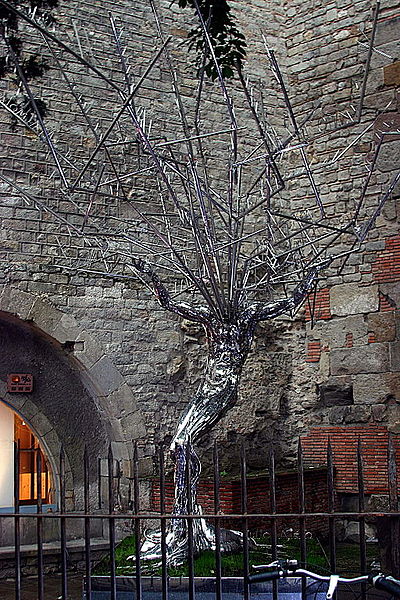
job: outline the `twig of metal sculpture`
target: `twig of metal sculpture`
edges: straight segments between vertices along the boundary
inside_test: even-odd
[[[111,14],[109,20],[120,76],[118,80],[101,67],[87,59],[80,43],[79,53],[29,17],[19,14],[39,37],[60,77],[59,88],[73,101],[88,148],[73,143],[66,120],[55,136],[36,110],[37,122],[30,122],[3,98],[0,106],[29,128],[48,149],[47,161],[56,167],[52,174],[52,194],[25,187],[7,175],[0,174],[6,189],[53,221],[56,255],[51,262],[62,267],[124,278],[139,277],[164,309],[203,326],[207,337],[208,359],[203,381],[180,418],[170,447],[175,461],[175,514],[202,513],[195,494],[201,465],[192,445],[237,402],[240,379],[258,323],[284,314],[293,315],[316,286],[321,271],[340,263],[363,243],[400,176],[399,172],[373,204],[366,202],[369,181],[379,153],[383,133],[356,202],[348,200],[345,213],[329,213],[319,187],[329,164],[313,170],[308,154],[310,144],[327,133],[319,133],[309,140],[296,115],[274,53],[266,46],[266,61],[275,77],[289,125],[287,130],[265,118],[261,94],[239,70],[239,86],[225,83],[200,11],[199,16],[208,52],[214,62],[220,93],[200,76],[195,89],[182,94],[169,42],[154,6],[153,12],[159,44],[138,76],[133,75],[121,25]],[[187,553],[187,523],[179,518],[172,520],[166,539],[167,558],[170,564],[182,563]],[[78,81],[67,67],[69,59],[80,65],[108,91],[109,112],[103,110],[103,101],[85,97]],[[195,551],[216,546],[213,529],[202,518],[193,522]],[[157,532],[149,536],[143,547],[144,559],[161,558],[161,536]],[[350,145],[332,160],[339,161],[354,141],[369,133],[372,124],[361,123],[361,107],[351,122],[342,127],[362,125]],[[35,97],[21,71],[16,54],[9,50],[27,95],[35,108]],[[226,533],[221,548],[231,550],[240,540],[240,533]],[[156,68],[170,77],[174,102],[166,100],[171,93],[154,73]],[[150,118],[158,102],[168,102],[162,121]],[[306,185],[303,200],[296,203],[291,196],[298,181]],[[40,177],[36,188],[46,189],[44,177]],[[368,67],[373,47],[373,34],[367,61]],[[210,111],[210,106],[219,109],[217,118]],[[365,95],[367,69],[361,89]],[[150,106],[146,97],[152,92]]]

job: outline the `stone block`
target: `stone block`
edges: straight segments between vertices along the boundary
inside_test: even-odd
[[[400,141],[395,141],[385,142],[382,146],[380,150],[378,158],[376,164],[377,169],[383,172],[391,172],[397,169],[400,161]]]
[[[74,349],[73,354],[86,368],[90,368],[93,364],[103,357],[105,353],[101,346],[87,331],[84,331],[79,333],[77,340],[77,342],[81,342],[81,344],[76,344]]]
[[[69,314],[64,313],[58,323],[54,328],[53,333],[53,337],[62,344],[69,341],[73,342],[77,340],[82,332],[82,328],[78,324],[73,316]]]
[[[400,340],[397,341],[392,343],[391,343],[389,347],[390,351],[390,370],[395,371],[399,372],[400,370]]]
[[[382,44],[386,44],[391,41],[397,41],[399,37],[400,17],[397,17],[386,20],[379,21],[376,34],[375,41],[375,47]]]
[[[107,395],[117,390],[124,382],[122,375],[116,368],[108,357],[104,356],[98,360],[88,371],[93,383],[100,393]]]
[[[111,444],[111,448],[113,456],[115,460],[119,460],[123,459],[128,460],[129,458],[127,447],[127,445],[123,442],[112,442]]]
[[[384,67],[384,84],[387,85],[396,85],[396,86],[400,85],[400,61],[397,61]]]
[[[27,319],[34,303],[35,297],[30,294],[16,288],[9,286],[4,286],[0,295],[0,309],[15,315],[22,319]]]
[[[333,316],[345,316],[357,314],[362,314],[377,311],[379,307],[378,290],[378,286],[373,285],[362,287],[357,284],[350,284],[335,285],[331,290],[330,296],[331,312]]]
[[[126,416],[121,419],[121,425],[122,431],[124,435],[124,439],[128,441],[135,440],[142,438],[146,435],[146,428],[141,415],[140,411],[135,411]]]
[[[37,297],[29,313],[28,318],[32,320],[40,329],[54,338],[54,331],[63,316],[63,313],[46,303],[41,299]]]
[[[368,406],[353,406],[355,407],[350,407],[348,412],[345,418],[345,423],[353,423],[351,424],[365,423],[369,421],[371,416],[371,408]]]
[[[352,333],[353,343],[356,346],[365,344],[367,339],[368,328],[363,315],[356,315],[338,319],[333,319],[328,322],[323,323],[319,322],[313,327],[313,334],[317,334],[323,345],[328,345],[330,349],[345,347],[347,334]]]
[[[347,375],[365,373],[381,373],[389,371],[390,364],[388,344],[377,343],[366,346],[350,348],[336,349],[332,350],[330,354],[331,360],[331,371],[332,375]]]
[[[387,402],[391,397],[400,401],[400,373],[383,373],[381,374],[361,374],[353,377],[353,392],[355,404],[378,404]]]
[[[336,406],[329,411],[329,423],[333,425],[343,424],[346,420],[347,415],[349,414],[350,408],[351,407],[345,406]]]
[[[400,282],[395,282],[393,283],[380,283],[380,289],[381,293],[386,296],[395,303],[397,307],[400,307]]]
[[[30,419],[30,423],[35,431],[36,431],[38,435],[43,436],[47,435],[53,428],[52,425],[44,414],[40,412],[32,418]]]
[[[394,312],[387,312],[381,313],[372,313],[368,315],[367,324],[368,322],[368,331],[374,333],[375,340],[378,342],[390,342],[394,340],[396,336],[396,323],[395,319]]]
[[[371,411],[372,417],[375,422],[381,422],[385,420],[387,416],[386,412],[386,408],[385,404],[377,404],[371,407]]]
[[[107,397],[107,404],[113,407],[113,413],[118,419],[137,410],[137,402],[134,396],[130,387],[125,383],[116,390]]]

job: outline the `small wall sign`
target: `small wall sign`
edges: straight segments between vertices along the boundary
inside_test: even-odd
[[[14,373],[7,375],[7,391],[13,393],[17,392],[22,393],[33,392],[33,374],[28,374]]]

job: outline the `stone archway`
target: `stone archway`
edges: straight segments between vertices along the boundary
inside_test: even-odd
[[[101,347],[87,332],[82,329],[73,317],[54,308],[42,299],[5,285],[0,294],[0,343],[5,351],[0,353],[0,397],[13,409],[26,418],[52,459],[56,470],[60,448],[62,444],[68,461],[67,492],[72,500],[78,498],[78,505],[83,476],[82,462],[83,448],[87,446],[93,472],[97,470],[97,457],[105,457],[111,442],[115,458],[129,459],[132,446],[131,440],[145,435],[144,425],[130,389]],[[6,393],[6,374],[17,372],[34,374],[34,388],[31,394]],[[137,424],[135,430],[124,431],[124,413]]]

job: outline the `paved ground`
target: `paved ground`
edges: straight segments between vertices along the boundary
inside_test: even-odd
[[[60,576],[52,575],[45,575],[45,593],[44,600],[58,600],[61,596],[60,586],[61,586]],[[37,587],[38,583],[36,577],[27,577],[22,580],[21,600],[38,600],[38,596]],[[68,600],[82,600],[82,575],[73,574],[68,577]],[[0,580],[0,600],[15,600],[15,589],[13,580]]]

